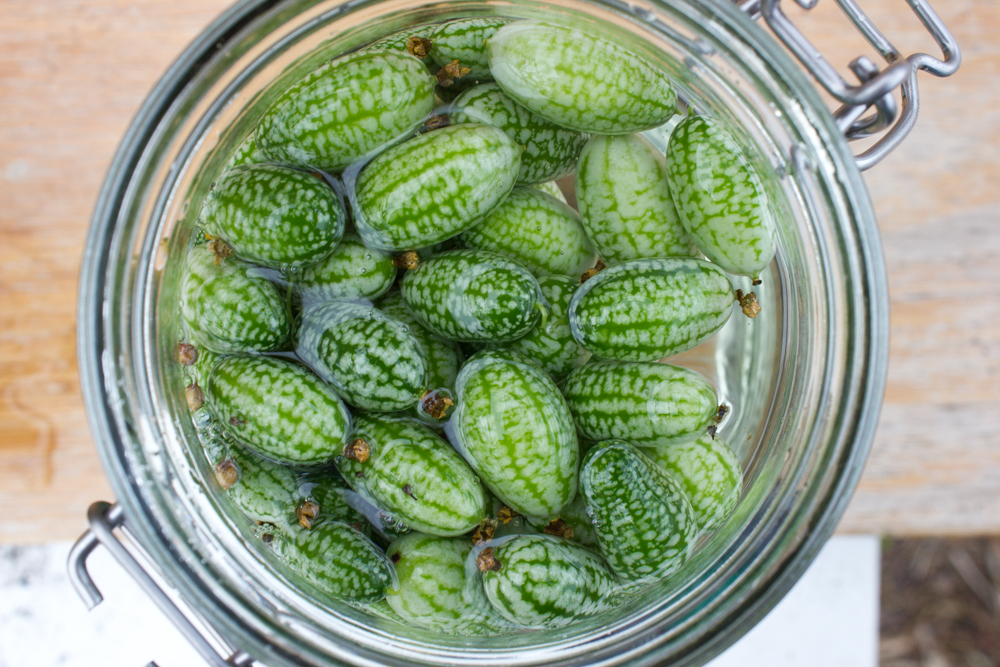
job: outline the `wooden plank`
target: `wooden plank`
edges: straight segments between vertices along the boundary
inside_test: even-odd
[[[75,301],[80,252],[96,194],[115,147],[146,92],[181,49],[229,3],[225,0],[8,0],[0,4],[0,484],[0,541],[25,542],[70,538],[82,531],[87,503],[110,495],[90,439],[78,386],[75,356]],[[1000,176],[1000,45],[995,41],[1000,15],[990,0],[939,0],[934,4],[963,46],[965,61],[958,76],[941,82],[922,76],[923,106],[915,134],[883,164],[866,174],[884,235],[890,278],[893,334],[888,392],[876,444],[862,483],[843,522],[841,530],[899,533],[1000,531],[1000,454],[995,446],[1000,425],[1000,307],[993,291],[1000,282],[1000,189],[996,185]],[[832,62],[845,64],[863,49],[831,2],[824,2],[808,17],[791,11]],[[902,0],[873,0],[864,3],[874,19],[904,49],[934,49]]]

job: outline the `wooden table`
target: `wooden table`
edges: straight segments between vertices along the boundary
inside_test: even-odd
[[[80,256],[92,208],[111,156],[140,102],[165,68],[202,27],[229,4],[229,0],[5,0],[0,5],[0,541],[23,543],[75,537],[83,528],[87,504],[111,496],[92,443],[80,395],[75,354],[75,303]],[[933,3],[962,46],[964,62],[958,75],[944,81],[921,75],[922,111],[914,136],[866,177],[879,215],[890,278],[892,338],[888,387],[878,435],[863,479],[839,530],[899,534],[1000,532],[1000,241],[1000,15],[993,0],[937,0]],[[800,21],[821,51],[840,66],[867,50],[829,0]],[[875,21],[906,52],[936,49],[902,0],[870,0],[864,3]]]

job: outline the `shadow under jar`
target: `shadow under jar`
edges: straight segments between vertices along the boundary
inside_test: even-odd
[[[323,2],[245,2],[225,13],[174,64],[150,96],[124,140],[102,191],[87,246],[81,285],[79,353],[86,403],[102,461],[134,539],[162,577],[216,634],[267,665],[604,665],[701,664],[743,635],[787,592],[831,533],[857,483],[874,431],[886,373],[888,306],[883,262],[872,208],[852,154],[809,80],[781,49],[733,6],[720,3],[510,2],[331,1]],[[321,596],[268,552],[219,487],[185,402],[176,348],[181,335],[179,285],[200,204],[234,150],[252,131],[270,101],[318,64],[406,27],[474,16],[538,18],[593,26],[669,73],[681,98],[700,111],[721,119],[761,156],[759,165],[779,206],[776,256],[755,288],[764,311],[752,322],[736,313],[712,342],[685,356],[684,364],[706,375],[732,410],[719,432],[740,457],[745,483],[738,506],[725,524],[709,535],[679,572],[611,611],[560,629],[532,630],[496,637],[461,637],[406,627]],[[736,287],[749,288],[749,279],[736,278]]]

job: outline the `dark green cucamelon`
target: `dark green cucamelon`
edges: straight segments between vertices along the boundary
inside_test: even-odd
[[[442,67],[457,59],[460,65],[470,70],[465,76],[474,79],[481,79],[490,76],[489,61],[485,43],[498,29],[509,23],[510,19],[494,17],[485,17],[454,20],[438,25],[429,36],[433,45],[431,56],[438,66]]]
[[[285,301],[275,285],[257,272],[254,267],[233,257],[224,257],[213,253],[207,244],[193,247],[189,253],[187,269],[181,284],[182,315],[189,332],[191,341],[195,346],[222,353],[274,351],[281,348],[288,338],[291,326]]]
[[[575,339],[598,358],[628,361],[652,361],[694,348],[715,334],[729,320],[736,297],[731,280],[719,267],[704,260],[683,258],[631,260],[602,271],[586,281],[574,295],[569,308],[570,325]]]
[[[554,198],[534,188],[515,187],[508,197],[481,222],[460,236],[463,246],[496,253],[517,261],[538,276],[554,274],[578,277],[597,262],[597,253],[586,233],[575,210]]]
[[[472,342],[506,342],[524,335],[539,321],[543,307],[539,302],[540,288],[531,273],[519,263],[491,252],[471,249],[462,249],[441,253],[420,264],[415,270],[407,272],[401,284],[402,297],[420,323],[435,334],[457,341]]]
[[[345,212],[342,204],[332,189],[321,176],[278,165],[258,164],[236,168],[223,175],[207,198],[199,218],[207,233],[222,239],[233,248],[237,256],[260,265],[278,269],[301,267],[321,260],[332,252],[342,237],[345,225]]]
[[[526,335],[510,343],[502,344],[502,347],[513,351],[536,363],[555,380],[559,381],[571,371],[587,362],[591,358],[591,353],[579,345],[573,337],[569,324],[568,311],[570,301],[580,283],[578,278],[559,275],[550,275],[539,278],[539,286],[546,301],[549,312],[547,319],[537,325]]]
[[[451,118],[454,123],[478,122],[502,129],[514,143],[524,147],[521,157],[521,164],[517,179],[518,184],[538,184],[572,174],[588,136],[577,131],[565,129],[531,112],[506,95],[496,83],[486,83],[465,91],[453,101]]]
[[[351,422],[350,414],[338,396],[321,380],[303,366],[280,358],[256,356],[238,356],[224,359],[215,366],[209,378],[205,392],[207,402],[223,429],[239,442],[264,457],[274,461],[296,465],[316,465],[331,461],[345,446]]]
[[[567,26],[560,26],[532,20],[514,22],[498,30],[488,42],[489,63],[494,78],[507,95],[531,111],[563,127],[596,134],[621,134],[642,131],[662,124],[676,113],[676,96],[667,75],[642,58],[610,40]]]
[[[704,435],[693,441],[662,448],[643,450],[645,454],[677,481],[684,488],[692,505],[696,522],[700,531],[707,531],[719,527],[729,516],[735,507],[742,489],[743,476],[739,461],[733,451],[721,438]]]
[[[415,405],[426,392],[426,363],[418,345],[406,325],[386,315],[372,306],[359,302],[336,301],[312,305],[303,310],[297,336],[296,353],[348,403],[363,409],[388,412],[406,409]]]
[[[603,555],[612,570],[625,582],[651,581],[668,577],[683,565],[693,550],[698,531],[691,504],[683,487],[675,480],[632,446],[622,441],[612,440],[600,444],[585,455],[581,465],[580,486]]]
[[[397,269],[390,254],[382,251],[366,248],[355,233],[347,233],[330,256],[304,269],[295,284],[295,288],[304,304],[341,299],[361,299],[374,300],[381,296],[392,286],[397,274]]]
[[[446,428],[450,440],[493,493],[512,509],[527,516],[546,517],[553,515],[574,498],[577,488],[578,443],[570,412],[563,397],[551,379],[535,365],[515,353],[504,350],[482,351],[470,358],[460,372],[457,383],[458,400],[456,410]]]
[[[666,155],[666,165],[671,194],[682,222],[700,250],[712,261],[729,273],[757,278],[775,255],[775,226],[774,214],[761,178],[751,161],[732,135],[717,121],[701,116],[690,116],[677,125],[671,135]]]
[[[475,123],[448,126],[418,135],[385,151],[365,166],[358,176],[351,199],[358,231],[367,246],[389,250],[406,250],[432,245],[460,234],[493,210],[512,190],[520,165],[520,149],[498,128]]]
[[[359,413],[355,418],[350,442],[336,460],[338,468],[348,483],[355,487],[362,486],[376,503],[404,521],[411,528],[431,535],[454,536],[467,532],[476,526],[485,516],[485,495],[479,480],[465,462],[446,441],[425,426],[406,417]]]
[[[335,172],[415,126],[432,110],[435,79],[417,57],[399,51],[366,49],[333,60],[316,69],[282,94],[269,108],[256,131],[256,140],[259,150],[270,159],[281,163],[307,166]]]
[[[664,446],[692,439],[705,432],[718,412],[718,397],[713,387],[703,376],[684,368],[655,362],[612,362],[593,363],[577,369],[570,374],[562,388],[580,434],[586,438],[597,441],[621,439],[642,447]]]
[[[615,577],[598,555],[586,548],[551,535],[521,535],[482,550],[477,558],[487,598],[496,610],[509,621],[525,627],[560,627],[606,610],[617,587]]]
[[[633,259],[675,256],[698,256],[698,251],[681,222],[672,199],[667,179],[663,155],[640,135],[593,137],[584,148],[579,161],[576,180],[576,194],[583,225],[596,246],[604,262],[609,266]]]

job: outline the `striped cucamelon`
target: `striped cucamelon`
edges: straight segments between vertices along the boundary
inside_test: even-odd
[[[502,91],[496,83],[486,83],[465,91],[452,102],[452,121],[456,123],[478,122],[502,129],[514,143],[524,147],[521,157],[521,164],[517,179],[518,184],[531,184],[542,183],[571,174],[589,135],[563,128],[533,113],[517,103]]]
[[[600,444],[589,452],[582,461],[580,475],[580,491],[584,498],[604,557],[611,568],[623,581],[650,581],[668,577],[683,565],[693,550],[698,531],[691,504],[683,487],[634,447],[622,441],[612,440]]]
[[[739,461],[730,447],[719,437],[714,438],[704,435],[693,441],[662,448],[642,450],[642,451],[684,488],[693,507],[695,520],[700,531],[712,530],[722,524],[729,516],[735,507],[742,489],[743,477]]]
[[[568,317],[569,302],[579,285],[579,278],[560,275],[542,276],[538,281],[549,310],[548,318],[536,326],[524,336],[510,343],[502,344],[504,348],[517,352],[538,365],[556,381],[563,379],[569,372],[587,362],[592,354],[578,344],[571,333]]]
[[[329,519],[343,522],[370,536],[371,527],[363,513],[351,497],[352,490],[339,473],[332,467],[326,467],[313,471],[308,471],[298,477],[299,484],[297,492],[296,521],[304,527],[309,527],[313,521]]]
[[[578,493],[573,501],[567,505],[555,515],[541,519],[532,518],[528,520],[528,524],[544,534],[551,534],[598,551],[599,545],[591,518],[587,513],[586,504],[582,496]]]
[[[678,256],[698,256],[698,252],[678,216],[667,182],[663,155],[641,136],[632,134],[621,136],[598,136],[591,139],[584,148],[579,160],[575,186],[580,215],[587,234],[593,241],[605,263],[610,266],[632,259]]]
[[[617,587],[615,577],[598,555],[586,548],[554,536],[546,535],[519,535],[494,546],[488,546],[480,552],[476,562],[483,573],[483,586],[490,603],[505,619],[524,627],[560,627],[606,610]]]
[[[351,198],[357,230],[367,246],[389,250],[414,249],[434,244],[460,234],[492,211],[512,189],[519,169],[521,148],[513,143],[500,129],[475,123],[447,126],[424,133],[390,148],[371,161],[359,174]]]
[[[401,284],[402,297],[420,323],[435,334],[457,341],[472,342],[506,342],[524,335],[538,322],[544,309],[539,299],[541,292],[535,277],[519,263],[491,252],[472,249],[460,249],[439,254],[423,262],[414,270],[407,272]]]
[[[277,269],[302,267],[320,260],[332,252],[342,237],[345,225],[345,212],[341,202],[322,176],[276,165],[260,164],[236,168],[226,173],[207,197],[199,218],[207,233],[222,239],[233,248],[236,255],[253,263]]]
[[[611,362],[595,363],[579,368],[570,374],[562,388],[581,436],[596,441],[621,439],[642,447],[664,446],[692,439],[705,432],[717,414],[719,405],[718,396],[709,382],[699,374],[681,367],[655,362]]]
[[[757,278],[775,255],[775,225],[774,214],[762,181],[754,165],[732,135],[717,121],[701,116],[690,116],[677,125],[671,135],[666,155],[666,167],[671,194],[682,222],[698,247],[708,258],[729,273]]]
[[[227,489],[227,495],[253,523],[269,523],[284,527],[291,525],[295,519],[295,499],[299,485],[298,476],[293,468],[261,458],[252,452],[233,446],[229,451],[229,457],[215,466],[218,471],[234,465],[237,477]]]
[[[397,269],[390,254],[382,251],[366,248],[355,233],[347,233],[330,256],[304,269],[295,283],[295,288],[303,304],[342,299],[377,299],[391,287],[396,277]]]
[[[221,360],[213,369],[206,387],[206,400],[222,427],[239,442],[260,455],[274,461],[296,465],[315,465],[331,461],[345,446],[351,422],[350,414],[338,396],[321,380],[303,366],[280,358],[257,356],[237,356]]]
[[[500,28],[509,23],[511,19],[491,17],[452,20],[437,26],[429,36],[433,45],[431,56],[437,65],[442,67],[454,60],[458,60],[460,65],[470,70],[465,76],[472,79],[481,79],[490,76],[489,61],[485,43]]]
[[[596,134],[621,134],[642,131],[662,124],[676,113],[676,96],[667,76],[647,61],[612,41],[571,27],[554,25],[533,20],[514,22],[498,30],[487,43],[491,71],[495,80],[508,95],[531,111],[563,127]]]
[[[192,247],[188,255],[187,268],[181,284],[181,311],[193,345],[220,353],[257,352],[278,350],[284,345],[290,333],[291,325],[285,301],[275,285],[257,272],[253,266],[233,257],[223,257],[212,252],[207,244]],[[213,242],[212,247],[221,247]]]
[[[366,49],[333,60],[321,66],[289,88],[268,108],[255,133],[258,148],[267,158],[281,163],[307,166],[335,172],[415,126],[432,110],[435,79],[417,57],[399,51]]]
[[[391,584],[391,565],[380,549],[360,531],[342,522],[326,519],[316,522],[310,529],[294,526],[275,536],[275,551],[290,567],[304,578],[304,588],[316,588],[337,599],[348,599],[359,602],[374,602],[383,598],[385,591]]]
[[[467,572],[466,562],[472,547],[468,538],[450,538],[411,533],[395,540],[385,552],[395,567],[397,583],[385,592],[388,604],[404,622],[421,627],[465,635],[495,634],[511,626],[493,611],[482,592],[481,585],[474,573]]]
[[[350,441],[336,459],[337,467],[350,485],[363,487],[376,503],[401,519],[412,529],[439,536],[457,536],[474,528],[485,516],[485,495],[479,480],[465,462],[446,441],[422,424],[406,417],[362,413],[356,415]]]
[[[551,196],[563,203],[568,203],[564,194],[556,181],[550,181],[542,183],[534,184],[529,186]]]
[[[506,200],[502,203],[480,223],[460,236],[460,241],[465,247],[490,251],[517,261],[538,276],[552,274],[578,276],[596,264],[597,254],[581,223],[579,214],[566,204],[536,189],[527,187],[515,187]]]
[[[717,266],[704,260],[684,258],[631,260],[607,269],[586,281],[574,295],[569,308],[570,325],[575,339],[598,358],[628,361],[652,361],[694,348],[715,334],[730,317],[736,297],[730,278]]]
[[[519,355],[505,350],[492,350],[478,353],[469,359],[460,372],[457,383],[457,407],[446,429],[449,439],[494,494],[511,508],[525,516],[546,517],[555,514],[576,496],[577,485],[578,443],[570,412],[563,397],[551,379],[539,368]]]
[[[337,301],[311,305],[303,310],[297,333],[296,354],[322,378],[349,404],[363,409],[389,412],[414,407],[426,391],[426,364],[418,344],[406,325],[386,315],[372,306],[361,302]]]

